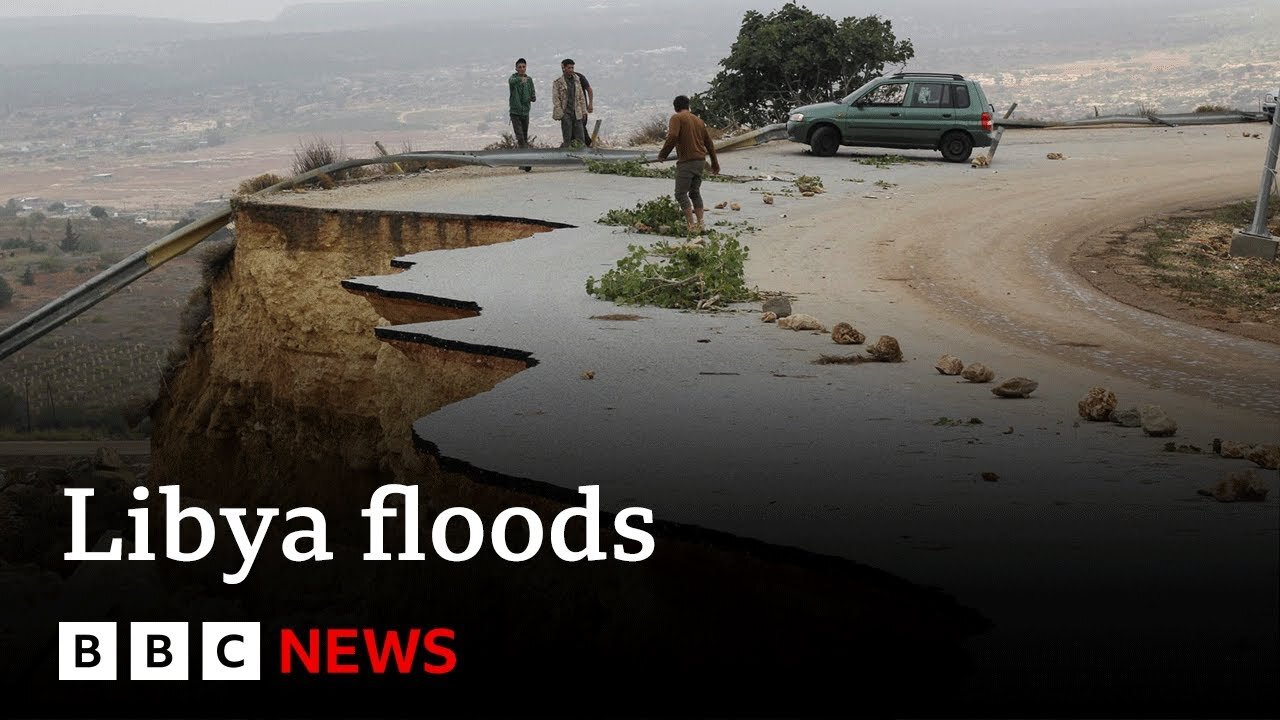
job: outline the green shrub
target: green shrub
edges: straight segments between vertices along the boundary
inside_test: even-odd
[[[661,168],[652,168],[638,160],[616,161],[601,161],[587,159],[585,163],[588,172],[597,174],[616,175],[635,177],[674,179],[675,169],[674,165]]]
[[[601,224],[623,226],[650,232],[659,232],[659,228],[667,228],[666,235],[686,235],[686,222],[683,210],[670,195],[664,195],[652,200],[639,203],[632,209],[615,209],[609,211],[596,222]]]
[[[591,173],[651,178],[674,179],[675,175],[675,164],[662,167],[651,167],[646,163],[639,160],[615,161],[601,161],[589,159],[585,161],[587,170]],[[738,182],[737,178],[727,175],[713,175],[709,171],[704,174],[703,180],[714,182]]]
[[[666,308],[713,309],[724,303],[740,302],[758,298],[758,294],[744,285],[744,265],[750,251],[733,236],[712,231],[695,243],[673,245],[663,239],[649,247],[630,245],[626,255],[598,281],[592,276],[586,280],[586,290],[588,294],[624,305],[649,305]]]

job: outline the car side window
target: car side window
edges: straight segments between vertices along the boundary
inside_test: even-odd
[[[875,88],[861,97],[861,102],[875,106],[902,106],[906,97],[907,83],[886,83]]]
[[[952,91],[951,96],[952,101],[951,106],[957,108],[966,108],[970,107],[971,103],[968,87],[964,85],[954,85],[950,87]]]
[[[948,87],[939,83],[918,83],[913,86],[913,98],[911,103],[913,107],[928,107],[935,108],[944,106],[944,101],[948,105],[950,104],[944,98],[944,91]]]

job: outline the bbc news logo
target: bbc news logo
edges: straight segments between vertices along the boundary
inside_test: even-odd
[[[283,675],[413,674],[443,675],[454,671],[458,659],[451,645],[456,633],[450,628],[412,628],[407,631],[344,627],[338,628],[281,629],[279,633],[278,672]],[[260,681],[263,666],[260,622],[204,622],[199,624],[199,680]],[[128,659],[129,679],[181,681],[192,679],[191,639],[187,622],[127,622],[129,643]],[[116,680],[120,647],[117,622],[60,622],[58,645],[59,680]]]
[[[187,622],[128,622],[130,648],[128,665],[130,680],[189,680],[190,650],[189,626]],[[207,680],[259,680],[261,676],[260,624],[255,622],[200,622],[201,644],[200,678]],[[117,680],[118,643],[117,622],[59,622],[58,666],[60,680]]]

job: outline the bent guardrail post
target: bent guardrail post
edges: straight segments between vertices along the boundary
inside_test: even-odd
[[[988,164],[993,159],[1006,125],[1001,124],[996,129],[991,142],[987,155]],[[1008,120],[1018,105],[1018,102],[1013,102],[1003,116],[1003,120]]]

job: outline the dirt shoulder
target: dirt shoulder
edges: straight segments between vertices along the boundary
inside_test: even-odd
[[[1252,203],[1237,203],[1219,208],[1144,220],[1087,238],[1070,257],[1071,267],[1097,289],[1128,305],[1182,322],[1264,342],[1280,344],[1280,262],[1229,256],[1231,238],[1236,229],[1246,226]],[[1280,222],[1271,227],[1272,234],[1280,231]]]

